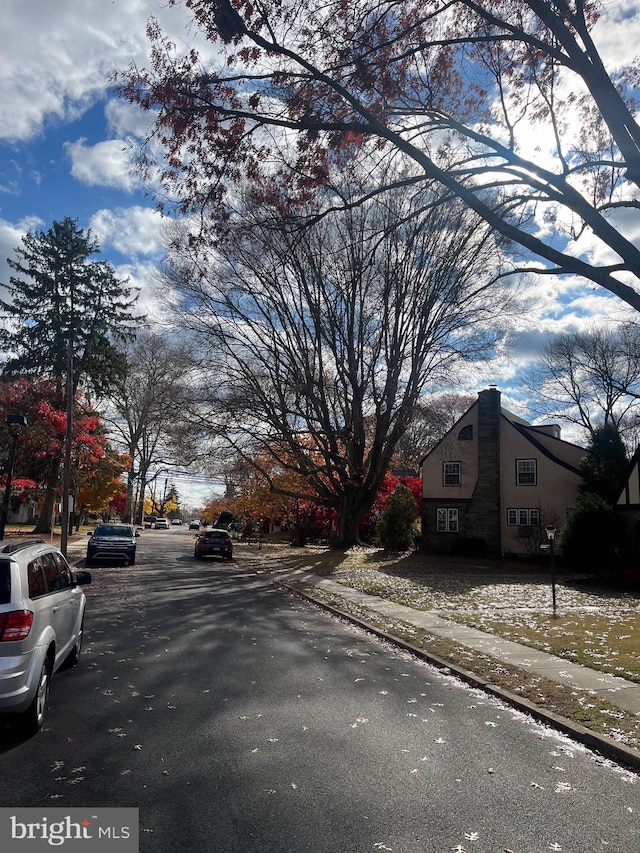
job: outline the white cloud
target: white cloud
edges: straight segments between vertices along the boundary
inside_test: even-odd
[[[597,47],[606,67],[610,72],[614,72],[628,63],[633,63],[637,54],[637,39],[632,34],[637,33],[640,28],[640,9],[637,0],[616,0],[616,3],[607,3],[606,14],[595,27],[592,34]]]
[[[101,209],[91,219],[90,226],[102,249],[114,249],[125,257],[157,257],[162,250],[162,235],[163,219],[157,211],[150,207],[134,206],[129,208]]]
[[[129,287],[139,293],[136,311],[146,317],[146,323],[151,326],[160,325],[165,325],[171,321],[171,306],[165,299],[161,290],[158,286],[158,275],[156,266],[152,262],[142,261],[136,261],[114,266],[115,273],[119,279],[127,279]]]
[[[109,140],[100,142],[92,146],[86,146],[86,139],[82,138],[74,142],[64,143],[64,148],[71,161],[71,173],[73,177],[88,186],[103,186],[115,188],[128,192],[132,192],[139,187],[139,181],[135,171],[135,166],[131,146],[121,140]]]
[[[164,30],[173,36],[178,44],[182,43],[189,14],[182,6],[171,7],[162,0],[12,0],[3,0],[0,27],[2,50],[0,57],[0,138],[13,141],[26,140],[41,134],[47,121],[64,122],[78,116],[107,92],[115,68],[125,69],[133,60],[143,66],[148,63],[149,44],[146,37],[146,23],[150,17],[158,17]]]
[[[9,279],[12,272],[7,263],[7,258],[15,259],[15,249],[21,246],[22,242],[22,238],[27,231],[33,231],[43,228],[43,223],[41,219],[35,216],[23,218],[19,223],[12,223],[0,218],[0,284],[5,285],[9,283]]]
[[[105,116],[109,129],[117,136],[123,138],[134,137],[138,139],[144,139],[154,120],[154,114],[146,112],[137,106],[116,98],[110,98],[105,107]]]

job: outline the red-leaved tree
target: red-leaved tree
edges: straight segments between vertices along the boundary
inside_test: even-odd
[[[25,415],[28,426],[17,441],[14,465],[14,486],[18,487],[20,478],[31,480],[40,494],[44,494],[50,480],[52,466],[57,466],[62,455],[66,428],[66,411],[61,411],[56,403],[57,397],[55,381],[47,379],[22,379],[0,382],[0,422],[4,422],[9,414],[18,413]],[[110,451],[100,415],[92,409],[82,395],[78,393],[75,401],[72,438],[72,468],[74,493],[81,493],[90,480],[96,484],[98,471],[102,471],[102,476],[112,479],[118,477],[124,466],[123,459]],[[0,438],[0,442],[7,446],[11,438],[5,431]]]
[[[638,230],[640,170],[640,134],[634,98],[640,71],[622,49],[633,40],[610,38],[618,53],[606,57],[598,48],[618,29],[623,36],[629,31],[622,4],[565,0],[314,0],[186,0],[200,34],[209,42],[200,52],[171,45],[153,20],[147,29],[152,43],[150,68],[131,67],[118,79],[124,96],[155,115],[142,165],[160,176],[169,197],[177,198],[183,212],[196,212],[205,227],[226,222],[239,184],[268,187],[270,195],[285,197],[290,211],[295,200],[308,200],[318,186],[340,206],[340,187],[332,185],[334,163],[352,156],[368,159],[372,181],[365,194],[380,193],[389,187],[379,166],[401,155],[413,164],[392,181],[396,187],[434,180],[540,263],[525,264],[540,273],[581,275],[640,310],[640,250],[632,235]]]

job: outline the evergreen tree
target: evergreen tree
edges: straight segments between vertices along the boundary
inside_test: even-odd
[[[594,430],[581,465],[581,471],[584,481],[582,492],[595,494],[611,505],[616,501],[622,487],[628,463],[626,450],[617,428],[613,423],[610,422]]]
[[[118,280],[109,264],[91,258],[100,251],[97,241],[78,227],[77,221],[68,217],[53,223],[49,231],[27,232],[8,265],[14,273],[5,287],[9,297],[0,301],[0,308],[6,321],[0,332],[0,348],[9,355],[3,367],[4,377],[31,376],[51,377],[55,384],[55,406],[61,410],[66,409],[68,422],[73,398],[81,385],[102,394],[111,387],[124,369],[124,357],[117,347],[133,336],[142,318],[130,313],[137,298],[123,281]],[[51,458],[43,507],[35,532],[49,533],[63,456],[72,452],[67,448]],[[69,458],[65,456],[65,476],[68,480]]]
[[[574,570],[593,573],[608,581],[613,580],[621,566],[618,548],[624,540],[623,523],[620,516],[606,500],[591,491],[578,496],[576,503],[569,511],[561,534],[560,541],[563,557]]]
[[[413,533],[413,525],[417,515],[416,502],[412,493],[404,484],[400,483],[392,494],[387,507],[378,525],[378,533],[383,547],[395,550],[406,550],[413,546],[414,542]]]
[[[10,299],[0,299],[0,308],[10,322],[0,332],[0,348],[14,354],[6,361],[3,371],[5,376],[53,376],[62,399],[70,346],[73,354],[73,393],[83,383],[98,393],[106,391],[121,371],[124,362],[117,346],[133,336],[142,318],[131,315],[131,310],[137,298],[123,281],[118,280],[109,264],[104,261],[90,259],[100,251],[97,241],[78,227],[77,220],[68,218],[54,222],[49,230],[25,234],[21,246],[15,249],[15,259],[8,259],[9,267],[15,272],[6,286]]]

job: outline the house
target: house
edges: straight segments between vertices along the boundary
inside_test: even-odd
[[[560,429],[558,425],[534,426],[502,408],[500,391],[493,385],[479,393],[476,401],[445,436],[424,458],[421,462],[423,490],[422,519],[422,542],[428,549],[442,553],[455,552],[494,555],[522,555],[538,553],[541,545],[546,542],[545,525],[561,528],[568,510],[574,503],[582,479],[579,468],[585,449],[560,439]]]
[[[625,544],[634,556],[640,555],[640,448],[638,448],[630,461],[626,474],[625,481],[615,507],[616,511],[624,526],[624,534]]]

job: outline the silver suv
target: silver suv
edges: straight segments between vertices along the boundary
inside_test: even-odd
[[[54,547],[39,539],[0,542],[0,714],[19,714],[24,728],[34,734],[43,724],[51,678],[64,662],[77,663],[81,651],[86,598],[81,586],[91,581],[91,573],[84,571],[73,572],[62,554]]]

